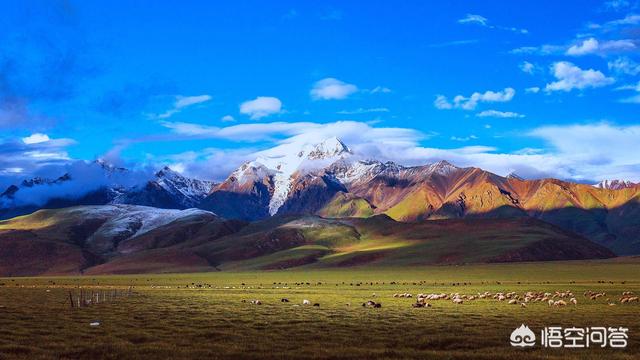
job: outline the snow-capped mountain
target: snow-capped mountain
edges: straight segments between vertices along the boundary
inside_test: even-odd
[[[288,199],[291,191],[295,186],[296,181],[314,172],[328,167],[337,161],[349,158],[352,154],[351,150],[341,141],[336,136],[317,143],[287,143],[261,153],[259,157],[255,160],[244,164],[234,171],[223,183],[216,187],[210,196],[204,201],[203,206],[214,211],[227,208],[224,212],[249,218],[259,218],[265,215],[275,215]],[[230,203],[229,193],[238,194],[234,203]]]
[[[612,190],[618,190],[622,189],[635,187],[639,185],[630,181],[620,180],[604,180],[594,185],[596,188]]]
[[[157,179],[155,180],[163,189],[179,198],[185,199],[181,201],[185,207],[195,207],[212,189],[215,184],[213,181],[202,180],[186,177],[166,166],[155,174]]]
[[[330,165],[337,160],[346,158],[352,154],[351,150],[336,137],[332,137],[317,144],[306,144],[298,151],[292,152],[288,146],[284,147],[285,152],[280,154],[276,152],[258,158],[255,162],[262,165],[272,171],[274,187],[273,194],[269,203],[269,214],[274,215],[287,199],[293,180],[294,175],[300,176],[315,170],[321,169]]]
[[[215,184],[214,182],[189,178],[182,175],[165,166],[165,167],[155,173],[154,177],[142,185],[136,186],[126,190],[119,196],[113,199],[110,203],[117,204],[127,204],[151,206],[170,209],[183,209],[195,207],[199,204],[212,189]]]
[[[364,187],[375,178],[392,179],[409,179],[426,178],[433,175],[447,176],[461,169],[445,161],[418,167],[405,167],[392,162],[385,163],[375,160],[359,160],[348,146],[335,136],[316,143],[297,143],[285,144],[264,153],[255,160],[246,163],[237,169],[204,200],[201,207],[228,217],[237,217],[250,220],[258,219],[277,214],[300,213],[312,213],[320,209],[338,192],[346,193],[351,188]]]
[[[112,165],[100,159],[92,162],[74,164],[60,177],[53,179],[38,177],[24,180],[19,184],[9,186],[4,192],[0,193],[0,219],[28,213],[41,208],[56,208],[79,205],[127,204],[152,206],[161,208],[180,209],[195,207],[212,190],[213,182],[188,178],[166,167],[153,174],[130,170]]]

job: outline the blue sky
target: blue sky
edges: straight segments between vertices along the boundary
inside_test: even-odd
[[[273,3],[253,1],[171,3],[167,2],[5,1],[0,12],[0,177],[11,179],[46,173],[74,161],[101,158],[133,167],[169,165],[192,176],[219,179],[240,163],[282,142],[311,141],[336,135],[364,156],[388,159],[411,165],[446,159],[462,166],[479,166],[503,175],[513,171],[525,177],[551,176],[587,182],[610,177],[640,181],[640,162],[632,151],[640,142],[640,6],[637,0],[606,1],[430,2],[419,1],[281,2]]]

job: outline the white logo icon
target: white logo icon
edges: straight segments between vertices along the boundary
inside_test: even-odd
[[[518,328],[517,328],[511,333],[510,340],[511,345],[515,347],[530,347],[535,345],[536,337],[532,330],[529,329],[529,327],[523,324]]]

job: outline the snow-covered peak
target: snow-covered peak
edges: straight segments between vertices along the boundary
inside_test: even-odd
[[[93,161],[90,165],[90,166],[95,164],[96,165],[102,168],[107,174],[120,173],[124,173],[128,172],[128,169],[121,167],[119,167],[111,163],[110,163],[103,159],[98,159]]]
[[[444,160],[441,160],[441,161],[428,165],[428,172],[430,173],[437,174],[445,176],[450,174],[455,171],[461,169]]]
[[[178,197],[185,206],[194,206],[209,193],[215,184],[210,181],[195,179],[186,177],[166,166],[165,166],[155,174],[157,184],[171,194]]]
[[[262,152],[256,160],[244,165],[244,170],[239,169],[234,172],[234,177],[247,179],[246,172],[249,166],[257,170],[263,167],[269,175],[273,175],[274,191],[269,206],[269,212],[274,215],[285,201],[289,193],[293,174],[303,174],[327,167],[337,161],[351,156],[352,152],[338,137],[332,137],[319,142],[307,142],[297,141],[284,143],[274,148]],[[260,174],[254,175],[263,175],[264,170],[260,170]]]
[[[156,177],[161,178],[173,179],[176,178],[182,178],[183,176],[179,173],[173,170],[169,167],[168,166],[164,166],[164,167],[155,173]]]
[[[514,172],[512,172],[507,175],[508,180],[509,179],[513,179],[522,181],[526,180]]]
[[[348,146],[345,145],[341,140],[336,137],[332,137],[325,140],[318,144],[312,145],[310,150],[306,149],[306,155],[304,149],[299,155],[305,155],[309,159],[322,159],[331,158],[342,155],[352,153]]]
[[[613,179],[615,180],[604,180],[594,185],[594,187],[601,188],[599,189],[617,190],[634,187],[638,185],[630,181],[622,180],[617,180]]]
[[[269,170],[266,166],[261,163],[257,161],[250,161],[243,164],[238,168],[232,172],[229,178],[236,182],[240,184],[244,184],[259,181],[265,177],[271,175],[273,172]]]

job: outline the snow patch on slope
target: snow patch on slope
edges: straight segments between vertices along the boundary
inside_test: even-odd
[[[88,218],[109,218],[88,240],[90,242],[92,238],[97,236],[111,238],[129,238],[143,234],[158,227],[166,225],[176,220],[194,216],[210,214],[214,213],[198,209],[175,210],[171,209],[162,209],[142,206],[122,205],[104,205],[106,206],[84,207],[78,208],[78,211],[82,211],[84,216]]]

